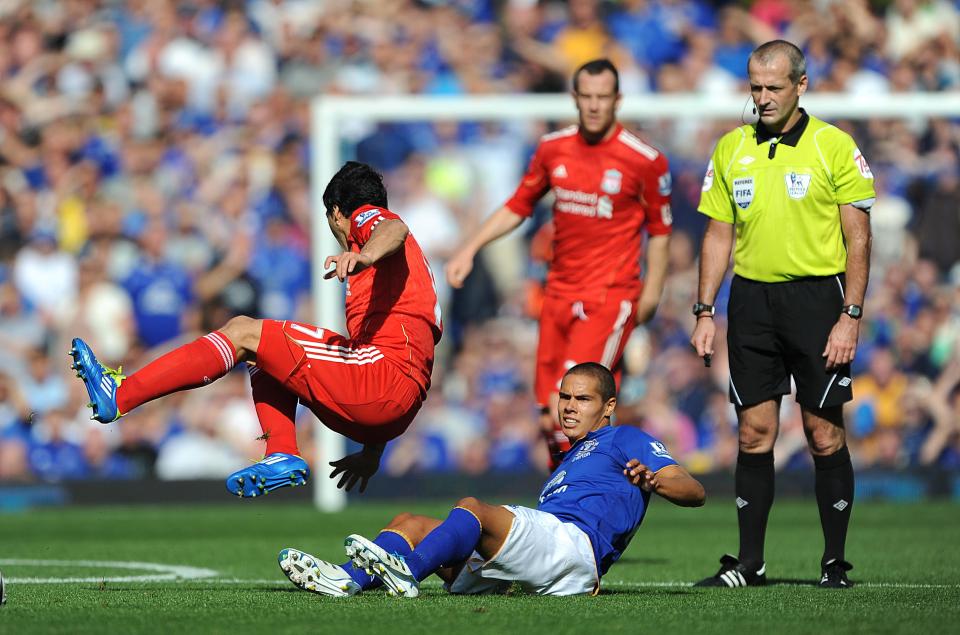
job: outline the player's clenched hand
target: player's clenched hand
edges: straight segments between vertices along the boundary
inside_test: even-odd
[[[334,478],[341,474],[337,487],[349,491],[360,481],[359,493],[364,493],[369,480],[378,470],[381,456],[381,452],[372,452],[366,449],[329,463],[334,468],[329,477]]]
[[[826,359],[826,368],[830,370],[838,366],[852,362],[856,351],[859,329],[859,321],[843,314],[831,330],[825,349],[821,355]]]
[[[648,469],[649,468],[636,459],[629,459],[623,472],[627,477],[631,484],[638,486],[645,491],[651,492],[655,492],[659,484],[656,474]]]
[[[697,319],[696,326],[690,341],[691,345],[695,348],[698,356],[702,358],[706,355],[712,356],[714,352],[714,343],[716,328],[713,319],[708,317],[702,317]]]
[[[337,256],[328,256],[324,264],[324,269],[328,269],[332,265],[336,266],[324,275],[324,279],[330,279],[336,276],[340,281],[344,281],[349,275],[359,273],[374,263],[371,258],[360,253],[347,251]]]
[[[455,254],[448,263],[445,269],[447,280],[451,287],[456,288],[461,288],[467,276],[472,272],[474,255],[470,251],[461,250]]]

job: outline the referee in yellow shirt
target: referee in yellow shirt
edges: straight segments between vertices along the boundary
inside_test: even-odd
[[[808,85],[804,55],[794,44],[779,39],[759,46],[750,56],[747,72],[759,122],[741,126],[724,135],[717,144],[704,179],[699,211],[709,217],[700,255],[699,299],[693,310],[698,319],[691,341],[699,356],[713,355],[715,332],[713,304],[734,247],[734,273],[728,309],[729,391],[739,421],[739,451],[735,479],[740,537],[739,556],[724,555],[719,573],[698,583],[702,586],[739,587],[765,584],[764,540],[767,520],[774,496],[774,443],[778,434],[780,401],[795,382],[807,440],[815,464],[816,494],[825,541],[819,586],[831,588],[851,587],[844,549],[854,493],[853,470],[845,440],[842,404],[852,399],[850,367],[856,348],[863,301],[868,279],[871,236],[868,212],[875,199],[872,173],[851,136],[803,111],[798,104]]]

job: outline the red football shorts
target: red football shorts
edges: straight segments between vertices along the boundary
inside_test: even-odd
[[[636,303],[633,296],[625,297],[608,294],[606,301],[575,301],[548,296],[544,298],[540,319],[540,331],[536,365],[535,394],[538,404],[545,406],[549,404],[550,395],[557,392],[564,373],[572,366],[585,362],[598,362],[613,371],[618,387],[622,373],[621,357],[626,343],[635,325]]]
[[[386,357],[376,345],[357,343],[339,334],[307,324],[287,321],[263,320],[260,343],[257,352],[257,366],[281,382],[329,428],[360,443],[383,443],[403,434],[422,405],[421,392],[417,383]]]

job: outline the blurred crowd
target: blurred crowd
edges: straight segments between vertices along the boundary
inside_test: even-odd
[[[761,0],[741,3],[694,0],[324,0],[102,0],[0,0],[0,480],[24,481],[93,478],[217,478],[262,455],[246,372],[232,373],[209,387],[149,404],[112,426],[89,422],[83,385],[69,374],[69,338],[84,336],[106,363],[132,371],[160,353],[218,327],[235,314],[311,321],[309,104],[317,94],[476,94],[566,91],[571,70],[586,60],[607,55],[619,66],[626,98],[651,93],[746,94],[746,57],[756,44],[781,36],[799,44],[807,54],[812,91],[866,94],[960,90],[960,9],[947,0]],[[877,178],[879,200],[873,211],[874,262],[847,420],[853,455],[860,467],[960,466],[960,119],[927,120],[907,114],[900,120],[835,122],[855,135]],[[545,466],[531,393],[539,289],[550,256],[547,204],[520,233],[489,248],[463,291],[441,290],[447,328],[426,407],[406,435],[387,446],[385,472],[527,470]],[[629,123],[668,154],[673,171],[675,229],[666,294],[655,321],[635,333],[628,346],[618,423],[643,426],[662,440],[695,473],[732,467],[737,451],[735,416],[726,396],[726,361],[722,349],[709,370],[689,350],[702,218],[695,212],[703,170],[717,136],[738,122],[667,121]],[[341,130],[347,155],[372,163],[386,174],[391,207],[406,219],[439,277],[452,248],[509,196],[539,135],[562,122],[369,124],[357,121]],[[786,398],[776,465],[787,470],[807,461],[798,409]],[[298,427],[305,455],[314,452],[312,415],[304,412]]]

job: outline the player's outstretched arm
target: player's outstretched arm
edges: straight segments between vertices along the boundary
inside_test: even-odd
[[[507,207],[503,206],[486,219],[477,232],[461,245],[448,263],[445,270],[448,282],[453,288],[461,288],[466,278],[472,270],[474,257],[482,247],[516,229],[525,219],[511,210]]]
[[[702,506],[705,502],[705,491],[701,483],[694,478],[682,467],[678,465],[669,465],[655,472],[650,471],[648,467],[635,458],[627,462],[623,474],[634,484],[647,491],[653,492],[679,506],[696,507]]]
[[[402,247],[409,233],[407,226],[401,219],[385,219],[374,229],[369,239],[359,252],[346,251],[336,256],[328,256],[324,265],[325,270],[333,264],[335,268],[324,275],[324,279],[329,279],[335,276],[342,282],[350,275],[358,273],[369,267],[381,259],[393,254]]]
[[[655,235],[649,237],[646,246],[646,263],[643,288],[638,304],[636,318],[637,324],[644,324],[654,317],[663,291],[668,265],[669,235]]]

